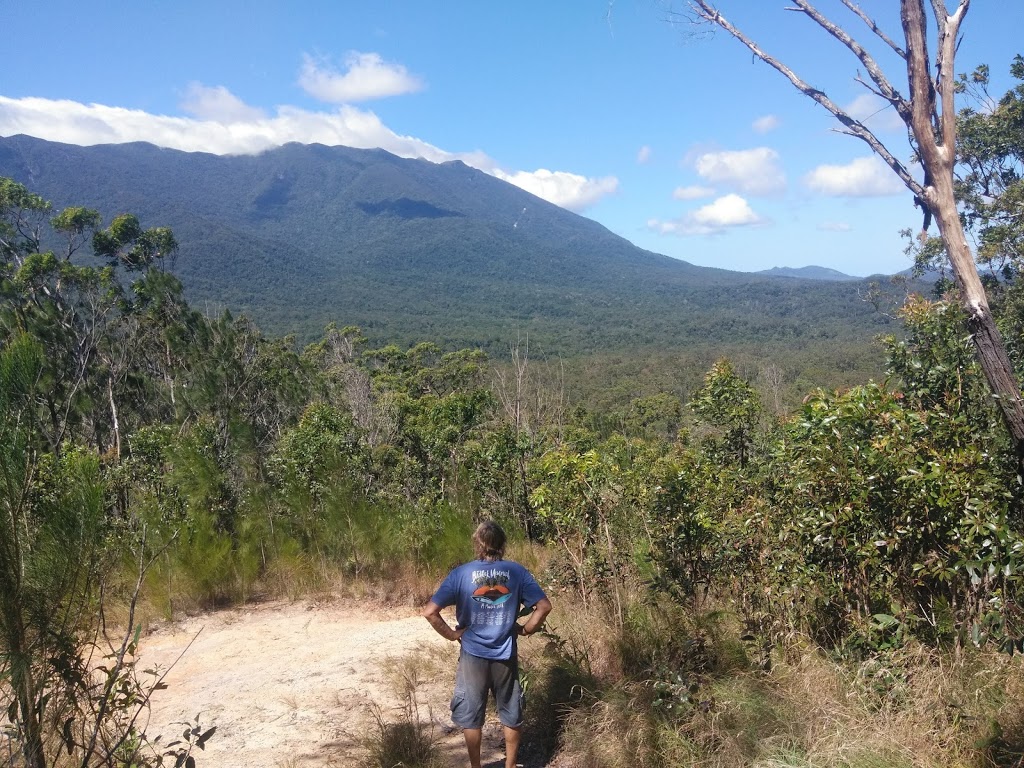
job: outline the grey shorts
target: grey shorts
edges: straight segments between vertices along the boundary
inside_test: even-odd
[[[523,696],[520,684],[516,659],[504,660],[492,660],[473,656],[463,650],[460,655],[453,698],[451,702],[452,720],[459,728],[480,729],[485,722],[485,712],[489,690],[494,690],[497,713],[503,725],[518,729],[522,724]]]

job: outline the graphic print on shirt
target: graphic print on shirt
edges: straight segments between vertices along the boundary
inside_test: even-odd
[[[492,569],[476,570],[472,572],[472,579],[476,587],[472,596],[475,601],[481,605],[494,607],[502,605],[511,597],[510,591],[506,585],[510,578],[510,572],[506,570]]]

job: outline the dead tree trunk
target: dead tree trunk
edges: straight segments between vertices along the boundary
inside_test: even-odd
[[[891,104],[910,132],[911,142],[924,170],[924,183],[917,181],[871,130],[833,103],[824,92],[808,84],[783,63],[763,51],[753,40],[732,24],[707,0],[691,0],[690,7],[697,20],[719,26],[740,41],[758,58],[785,76],[797,89],[833,114],[843,126],[843,132],[861,139],[891,168],[915,197],[915,203],[925,211],[924,232],[934,217],[951,264],[979,362],[1001,412],[1019,461],[1024,470],[1024,405],[1021,388],[994,320],[959,215],[954,190],[954,168],[956,160],[956,127],[954,55],[960,27],[970,5],[970,0],[960,0],[955,12],[950,15],[943,0],[931,0],[938,44],[933,68],[930,62],[927,39],[928,23],[923,0],[901,0],[901,18],[906,48],[901,48],[852,0],[841,1],[852,12],[881,40],[906,62],[909,96],[905,98],[893,86],[870,53],[842,27],[824,16],[807,0],[793,0],[792,11],[803,12],[858,58],[871,80],[858,79],[865,87]]]
[[[930,75],[926,33],[927,23],[922,0],[901,0],[901,18],[907,45],[907,66],[911,108],[909,125],[915,138],[920,160],[925,172],[925,184],[919,202],[936,222],[954,274],[980,364],[1001,410],[1019,458],[1024,462],[1024,406],[1021,399],[1021,388],[1008,357],[1005,346],[994,320],[959,215],[954,189],[954,169],[956,158],[956,112],[954,108],[954,77],[953,64],[958,31],[971,0],[963,0],[953,16],[947,13],[942,0],[932,0],[939,32],[935,82]],[[941,112],[935,103],[941,101]]]

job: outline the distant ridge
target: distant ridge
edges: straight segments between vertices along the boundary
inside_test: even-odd
[[[181,246],[176,268],[190,300],[200,309],[248,314],[272,334],[295,333],[303,342],[319,338],[328,323],[359,325],[372,342],[414,343],[421,340],[507,352],[509,342],[528,334],[533,349],[566,355],[650,347],[663,350],[741,344],[799,346],[818,340],[866,343],[891,321],[862,300],[853,281],[795,280],[702,267],[641,249],[597,223],[556,206],[458,161],[438,164],[419,159],[403,159],[381,150],[289,144],[256,155],[222,156],[165,149],[143,143],[83,147],[17,136],[0,139],[0,176],[12,177],[61,208],[76,204],[98,209],[106,222],[122,212],[135,212],[144,226],[171,226]]]
[[[781,267],[774,267],[770,269],[756,272],[754,274],[776,277],[789,277],[813,280],[832,281],[860,281],[861,278],[851,276],[833,269],[817,266],[806,266],[801,268]]]

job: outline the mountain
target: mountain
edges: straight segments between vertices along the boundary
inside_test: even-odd
[[[840,281],[858,281],[862,278],[847,275],[839,271],[824,267],[816,266],[806,266],[801,268],[781,267],[774,267],[770,269],[758,271],[754,274],[777,277],[788,277],[815,280]]]
[[[75,204],[97,209],[107,222],[122,212],[136,213],[144,226],[171,226],[181,246],[175,269],[195,307],[249,314],[267,331],[316,339],[328,322],[359,325],[371,340],[404,343],[426,340],[507,350],[508,343],[525,333],[547,350],[560,353],[653,347],[671,349],[719,343],[791,344],[837,339],[863,341],[878,333],[889,321],[858,295],[859,284],[755,275],[701,267],[640,249],[596,223],[458,162],[440,163],[400,158],[380,150],[289,144],[257,155],[231,156],[180,152],[141,143],[82,147],[17,136],[0,139],[0,176],[12,177],[60,208]]]

